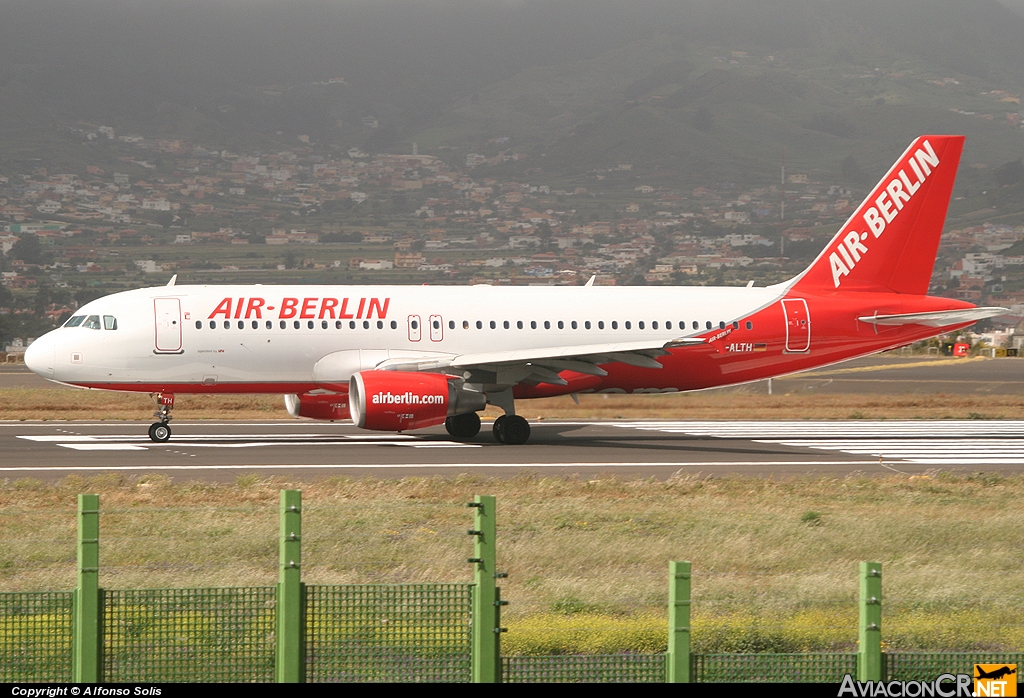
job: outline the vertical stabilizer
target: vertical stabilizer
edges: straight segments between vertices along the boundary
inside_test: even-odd
[[[794,281],[792,288],[798,291],[814,292],[871,290],[923,295],[927,292],[964,142],[964,136],[930,135],[917,138],[879,183],[809,268]]]

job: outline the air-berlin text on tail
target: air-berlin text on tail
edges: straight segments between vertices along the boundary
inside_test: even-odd
[[[895,171],[894,175],[879,190],[872,203],[863,208],[861,217],[874,239],[878,239],[920,188],[940,161],[929,141],[925,140]],[[829,259],[835,288],[839,287],[843,276],[849,275],[868,250],[869,233],[851,230],[840,237],[835,250],[830,253]]]
[[[334,298],[330,297],[294,298],[286,297],[275,303],[259,297],[245,297],[233,298],[229,297],[222,299],[208,317],[209,320],[221,315],[224,319],[262,319],[265,313],[269,319],[276,310],[278,319],[366,319],[375,318],[386,319],[390,298]]]

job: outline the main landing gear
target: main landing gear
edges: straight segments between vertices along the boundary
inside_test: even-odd
[[[151,395],[157,405],[157,410],[154,414],[160,421],[153,423],[149,428],[148,433],[151,440],[158,443],[167,442],[170,438],[172,433],[169,424],[171,417],[170,412],[174,404],[174,395],[161,393]]]
[[[494,423],[492,429],[495,439],[500,443],[512,445],[517,445],[525,443],[529,439],[531,432],[530,426],[526,419],[520,416],[512,414],[505,414],[497,418]]]
[[[500,443],[514,445],[523,444],[529,439],[531,431],[529,424],[525,419],[519,416],[506,414],[498,417],[494,422],[492,430],[496,441]],[[474,412],[446,418],[445,428],[451,436],[458,439],[471,439],[479,434],[481,427],[481,421],[479,415]]]
[[[474,437],[479,433],[481,426],[481,421],[479,416],[475,411],[446,418],[445,423],[446,429],[451,436],[461,439],[469,439]]]

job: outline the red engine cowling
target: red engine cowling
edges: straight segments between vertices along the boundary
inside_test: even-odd
[[[361,428],[383,431],[402,431],[442,424],[448,416],[482,410],[486,405],[486,397],[481,393],[465,390],[462,380],[442,374],[372,370],[355,373],[350,380],[349,395],[353,421]]]
[[[287,411],[292,417],[334,421],[350,419],[349,400],[346,394],[321,394],[285,395],[285,403]]]

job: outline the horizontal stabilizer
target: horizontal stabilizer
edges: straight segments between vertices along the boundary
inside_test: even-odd
[[[866,316],[858,318],[862,322],[878,325],[893,326],[900,326],[913,324],[934,327],[940,327],[978,321],[986,318],[1009,314],[1010,309],[1002,307],[980,307],[958,310],[938,311],[890,315],[880,315]]]

